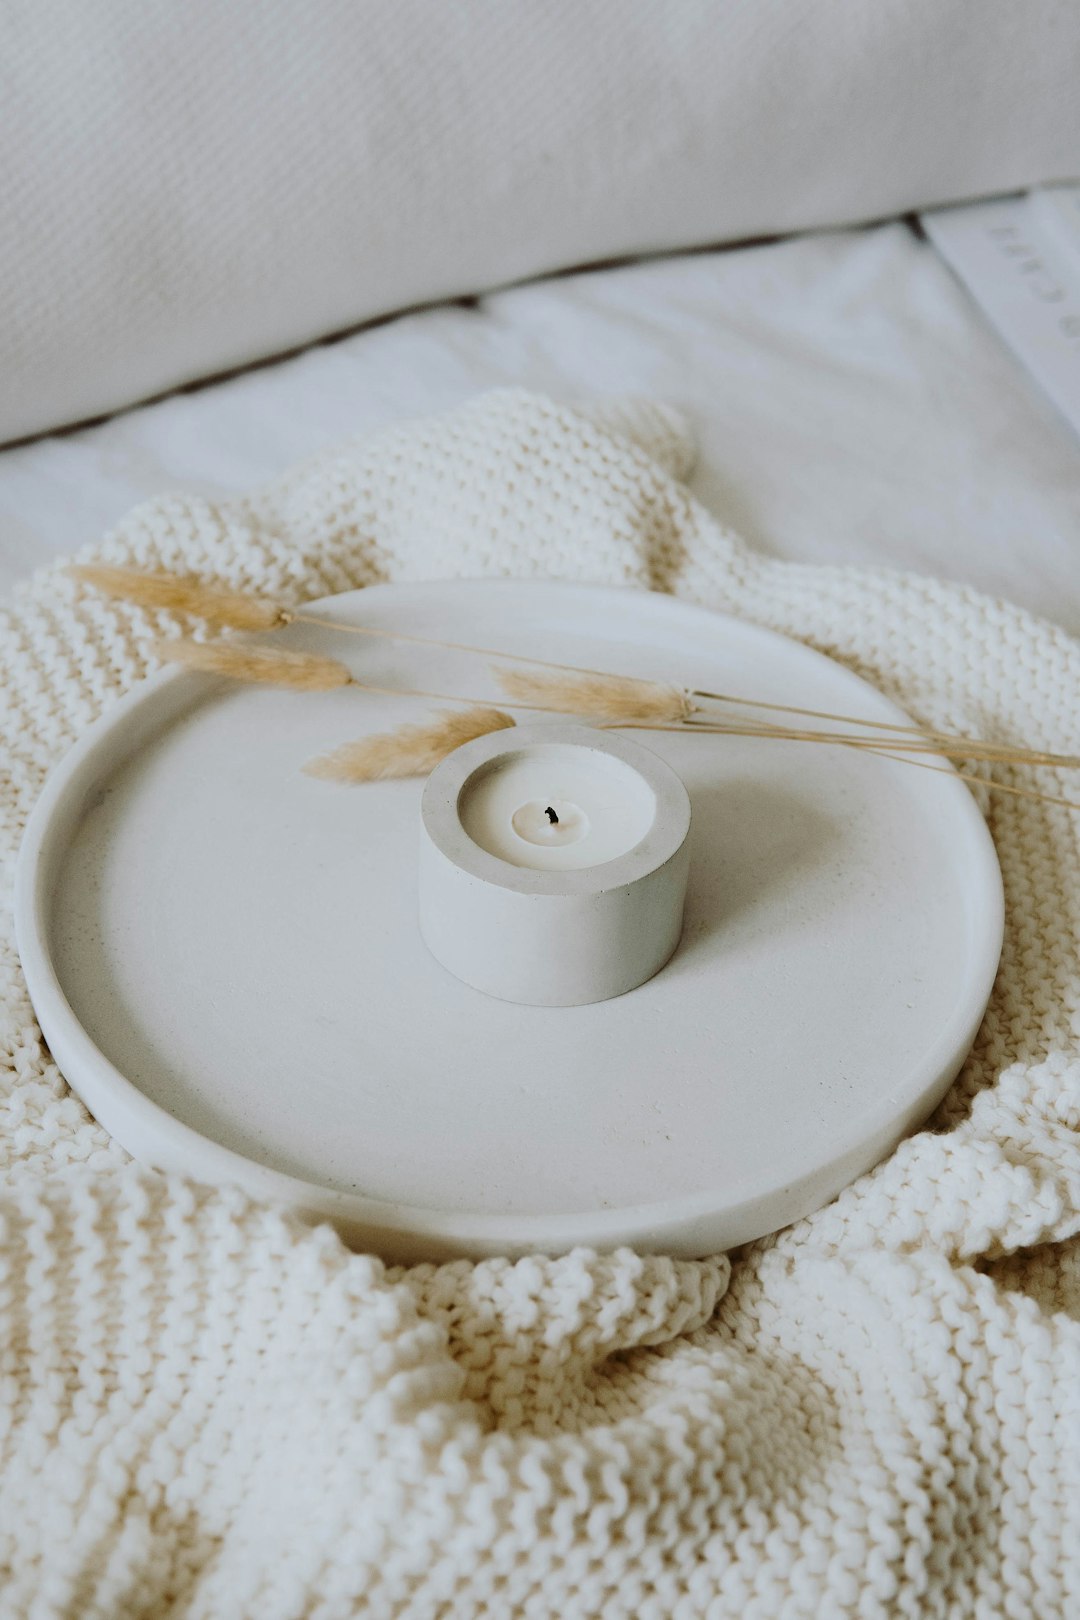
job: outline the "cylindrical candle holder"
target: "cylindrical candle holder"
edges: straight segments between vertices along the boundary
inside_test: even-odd
[[[680,939],[689,860],[690,802],[682,781],[662,759],[633,741],[579,724],[553,721],[528,724],[486,735],[454,751],[431,773],[422,798],[418,913],[422,937],[439,962],[465,983],[502,1000],[544,1006],[569,1006],[601,1001],[630,991],[655,975],[671,957]]]

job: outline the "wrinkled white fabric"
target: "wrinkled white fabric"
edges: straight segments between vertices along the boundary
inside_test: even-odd
[[[622,1253],[392,1270],[234,1195],[135,1170],[68,1092],[39,1039],[5,920],[0,961],[0,1168],[0,1614],[81,1620],[172,1615],[268,1620],[505,1615],[661,1620],[880,1617],[1068,1620],[1080,1611],[1080,999],[1078,819],[1063,808],[987,794],[1008,900],[999,982],[973,1052],[934,1122],[822,1212],[732,1257],[685,1263]],[[752,555],[679,485],[689,450],[672,415],[643,405],[594,419],[516,391],[325,454],[246,502],[166,497],[141,507],[86,557],[170,567],[300,600],[379,579],[465,574],[555,575],[663,588],[774,627],[842,658],[925,720],[1080,752],[1080,648],[1061,630],[966,590],[897,574],[791,566]],[[146,673],[158,620],[44,572],[24,590],[2,628],[4,782],[0,847],[9,873],[21,827],[51,763],[102,709]]]
[[[264,483],[329,442],[456,406],[483,390],[517,384],[566,400],[640,392],[666,400],[690,417],[699,450],[689,485],[704,505],[757,549],[787,560],[883,566],[935,573],[1007,598],[1080,634],[1080,442],[1010,355],[932,248],[902,223],[565,276],[394,320],[286,361],[122,414],[98,426],[0,451],[0,589],[112,527],[137,503],[165,490],[187,491],[218,501]]]
[[[796,0],[554,0],[530,7],[491,0],[230,0],[147,5],[144,0],[7,0],[0,118],[4,209],[0,246],[0,442],[107,412],[167,388],[294,348],[377,315],[587,262],[893,215],[912,208],[1074,175],[1080,162],[1080,20],[1069,0],[876,1]]]

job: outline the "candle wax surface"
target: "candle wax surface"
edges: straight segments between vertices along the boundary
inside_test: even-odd
[[[464,831],[483,850],[516,866],[544,870],[586,869],[615,859],[633,849],[650,830],[656,814],[655,794],[637,771],[597,749],[567,744],[538,744],[514,751],[477,772],[464,786],[458,803]],[[547,810],[554,810],[557,820],[552,821]]]

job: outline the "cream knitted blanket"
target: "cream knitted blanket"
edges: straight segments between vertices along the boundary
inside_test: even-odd
[[[1065,810],[995,795],[986,805],[1005,875],[1008,921],[1001,973],[977,1046],[935,1122],[819,1214],[734,1256],[697,1263],[596,1254],[394,1270],[238,1197],[135,1170],[69,1093],[39,1039],[5,918],[0,952],[3,1074],[0,1207],[0,1614],[80,1620],[159,1616],[333,1620],[339,1617],[637,1617],[648,1620],[975,1616],[1038,1620],[1080,1616],[1080,1096],[1079,819]],[[648,404],[586,416],[537,397],[500,392],[452,414],[332,451],[246,502],[168,496],[141,507],[86,557],[174,568],[300,600],[382,579],[485,574],[547,575],[665,589],[788,632],[845,660],[928,721],[1080,752],[1080,649],[1062,633],[1011,608],[925,579],[794,567],[752,555],[678,483],[689,456],[678,422]],[[2,847],[8,880],[22,825],[50,765],[103,708],[147,672],[149,638],[167,626],[46,573],[29,584],[2,628]]]

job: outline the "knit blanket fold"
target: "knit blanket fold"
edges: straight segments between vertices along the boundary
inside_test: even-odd
[[[1006,888],[1006,936],[998,982],[974,1050],[933,1122],[824,1210],[732,1256],[694,1262],[618,1253],[390,1268],[243,1196],[135,1168],[70,1093],[41,1041],[14,950],[9,891],[20,834],[49,768],[96,716],[153,668],[152,642],[174,622],[100,597],[53,568],[28,581],[0,625],[0,845],[5,881],[0,966],[0,1616],[72,1620],[546,1617],[662,1620],[989,1617],[1058,1620],[1080,1612],[1080,817],[1061,807],[977,790],[999,852]],[[176,494],[146,503],[79,559],[177,569],[296,602],[381,580],[493,575],[552,576],[665,590],[791,634],[844,661],[929,724],[1080,754],[1080,647],[1062,632],[1007,605],[925,578],[786,565],[752,553],[694,500],[683,483],[693,452],[676,414],[644,400],[575,410],[519,391],[498,391],[445,415],[332,449],[250,498],[220,502]],[[1067,793],[1067,780],[1047,770],[1039,785]]]

